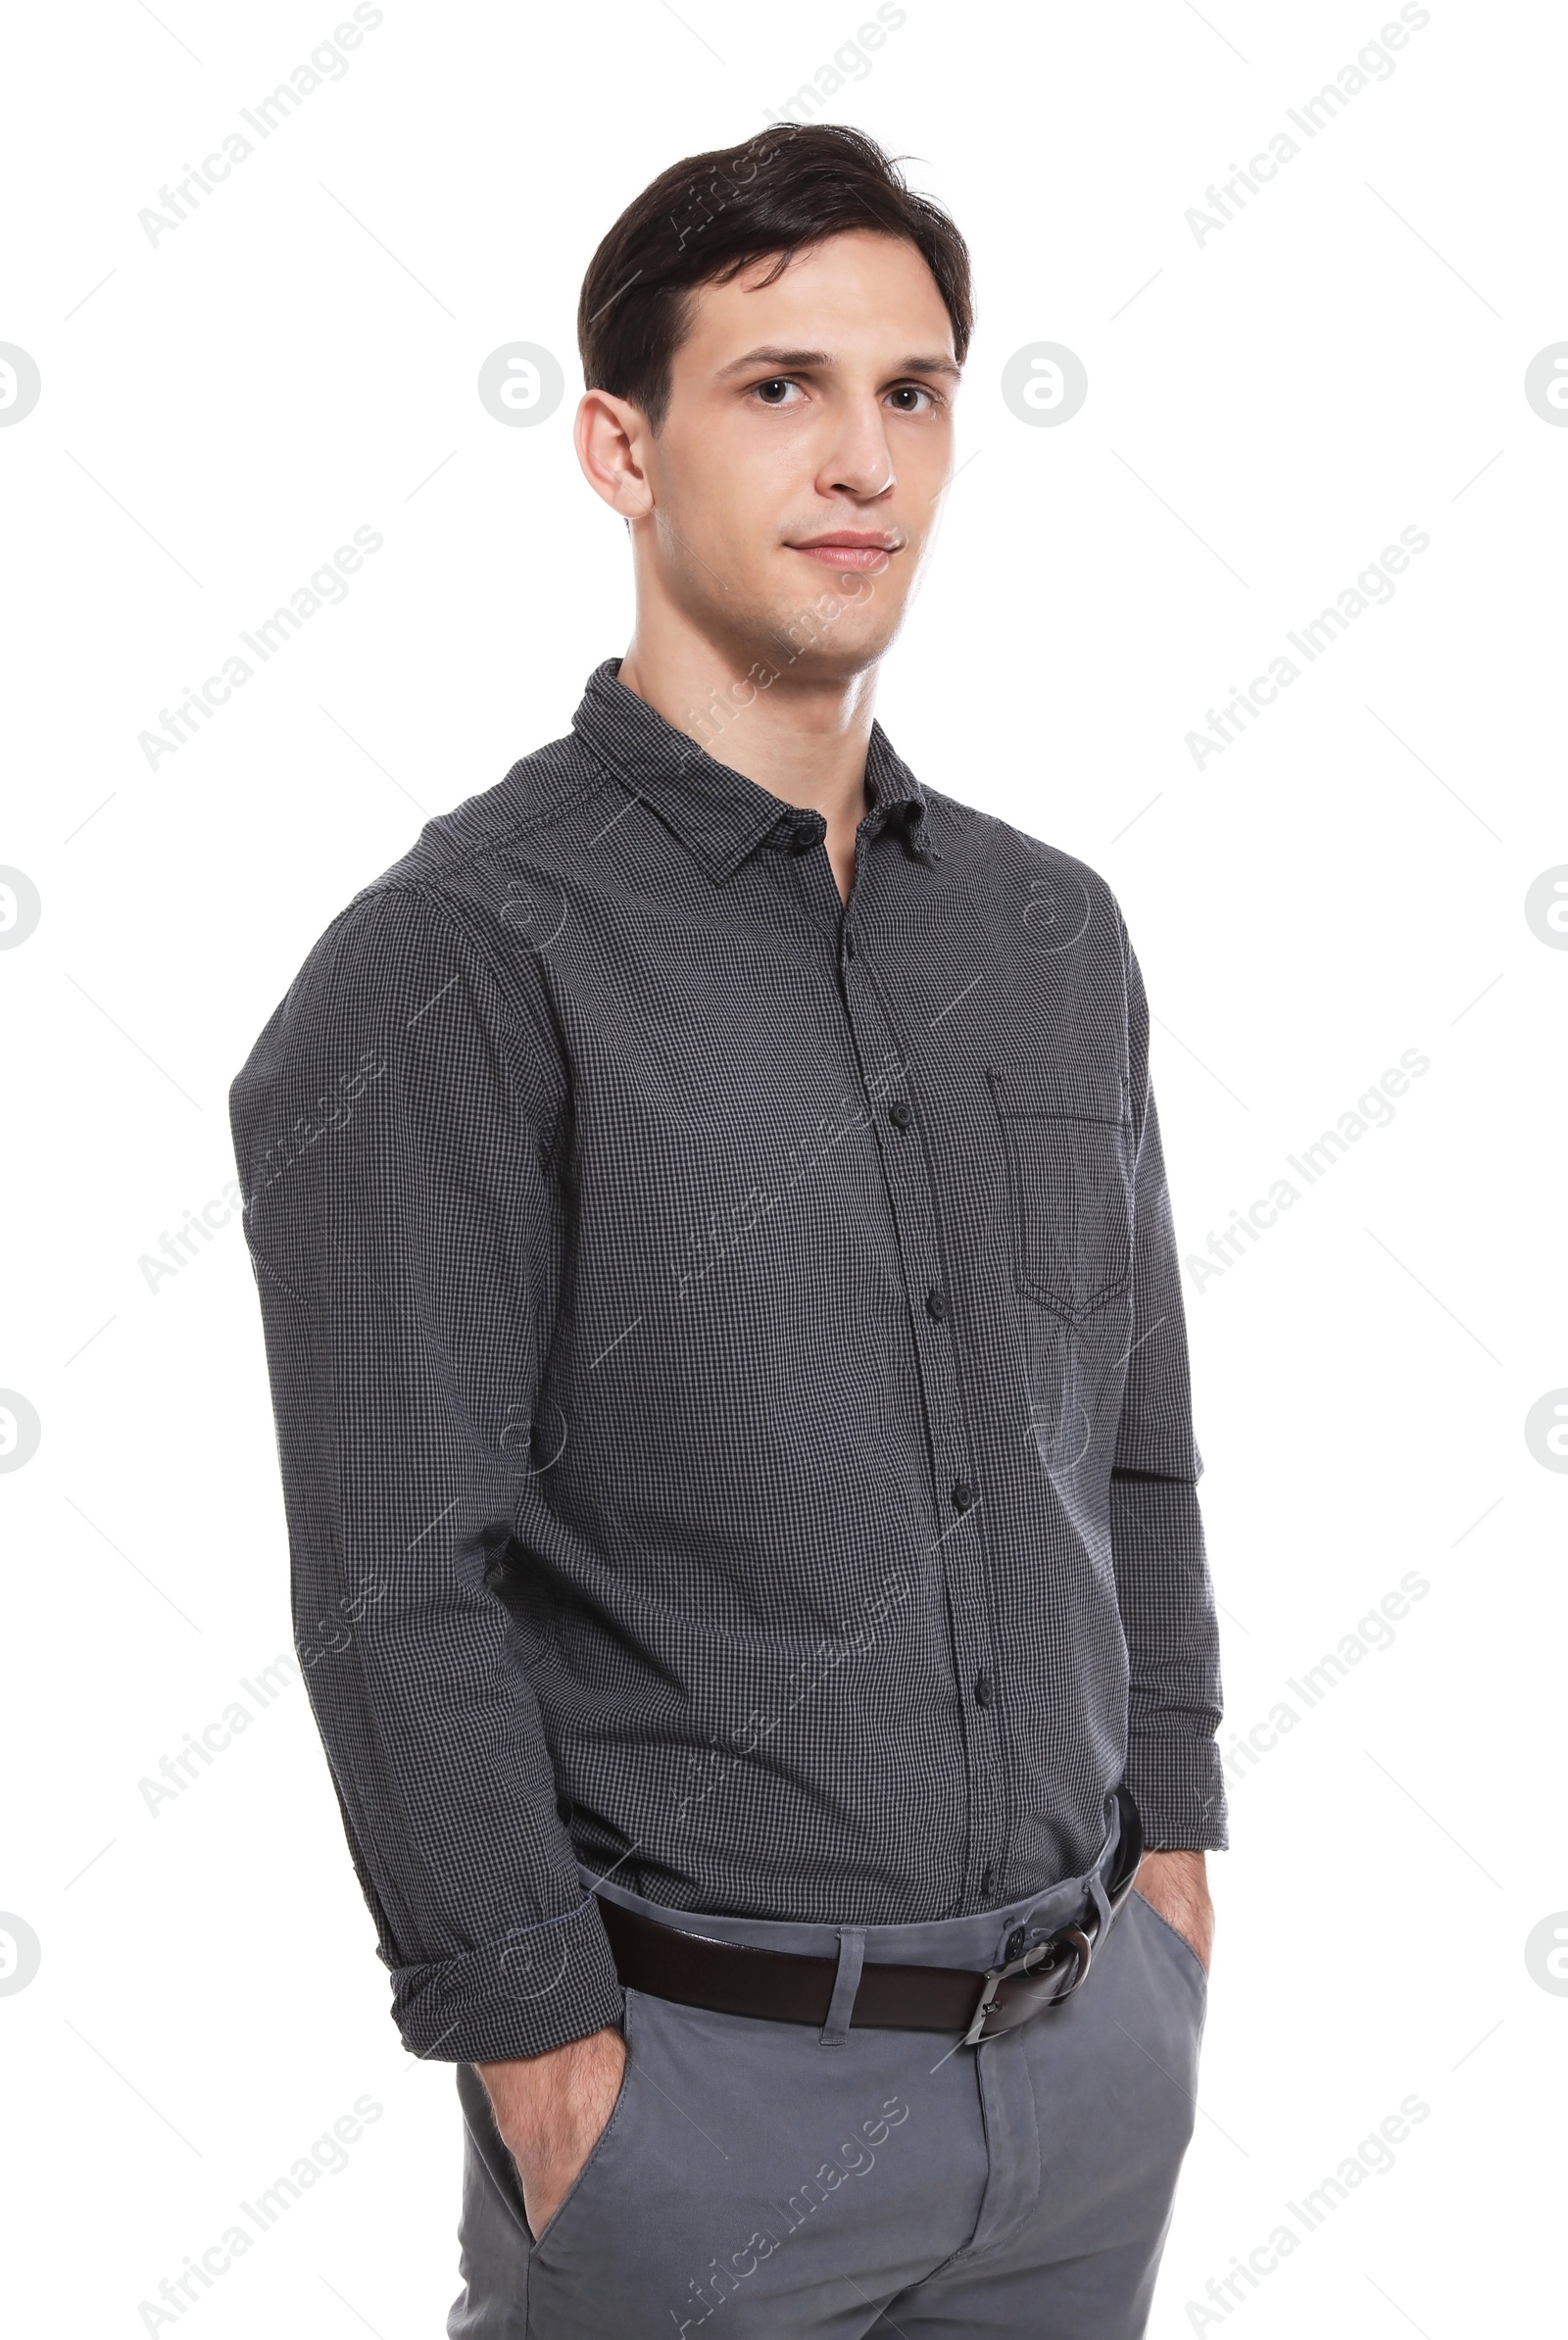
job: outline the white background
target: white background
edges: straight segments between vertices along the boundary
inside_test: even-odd
[[[1211,1861],[1220,1918],[1199,2120],[1150,2330],[1449,2335],[1547,2328],[1561,2286],[1548,2263],[1567,2005],[1526,1971],[1526,1936],[1568,1901],[1560,1800],[1563,1479],[1527,1450],[1526,1411],[1567,1381],[1559,1101],[1567,957],[1526,924],[1527,887],[1568,858],[1560,708],[1567,439],[1525,401],[1526,364],[1568,332],[1561,185],[1565,22],[1551,10],[1431,2],[1430,23],[1228,225],[1198,241],[1184,217],[1396,15],[1367,0],[1284,12],[1245,0],[1008,11],[909,0],[906,22],[821,113],[869,129],[955,214],[974,249],[980,309],[942,546],[882,687],[881,718],[922,779],[1087,858],[1119,893],[1159,1016],[1154,1058],[1181,1247],[1194,1255],[1408,1048],[1431,1069],[1241,1260],[1187,1293],[1232,1743],[1413,1569],[1431,1589],[1233,1788],[1234,1850]],[[759,11],[730,0],[616,0],[591,13],[392,0],[351,60],[181,225],[151,243],[136,216],[332,30],[334,5],[92,0],[14,24],[0,145],[10,254],[0,330],[42,369],[37,410],[0,436],[10,696],[1,853],[42,895],[37,933],[1,956],[10,1194],[0,1381],[37,1408],[40,1448],[0,1486],[5,1540],[3,1908],[41,1939],[37,1978],[0,2000],[10,2324],[109,2340],[362,2094],[384,2108],[361,2143],[181,2318],[201,2335],[434,2336],[455,2287],[460,2131],[450,2071],[404,2055],[299,1682],[155,1817],[137,1786],[289,1642],[285,1545],[257,1308],[237,1221],[154,1290],[139,1262],[231,1178],[225,1089],[315,936],[418,829],[567,725],[588,671],[629,634],[625,540],[571,460],[574,299],[590,251],[622,205],[672,159],[750,135],[856,32],[857,0]],[[363,524],[384,549],[193,741],[150,769],[137,738]],[[1184,738],[1412,524],[1431,547],[1235,744],[1197,769]],[[1298,2251],[1209,2325],[1187,2310],[1410,2094],[1431,2113]],[[569,394],[539,428],[502,428],[474,393],[485,355],[521,338],[560,356]],[[1070,424],[1030,428],[1001,399],[1004,363],[1041,339],[1075,350],[1091,389]]]

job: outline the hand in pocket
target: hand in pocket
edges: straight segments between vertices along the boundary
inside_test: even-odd
[[[497,2126],[515,2164],[530,2232],[537,2244],[577,2179],[609,2122],[624,2083],[626,2049],[621,2030],[611,2027],[539,2056],[476,2065],[489,2096]]]
[[[1206,1976],[1209,1970],[1214,1919],[1206,1878],[1204,1853],[1186,1849],[1146,1852],[1135,1881],[1136,1888],[1190,1947]]]

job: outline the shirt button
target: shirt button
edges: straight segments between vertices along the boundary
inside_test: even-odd
[[[906,1099],[898,1099],[889,1106],[888,1113],[889,1120],[899,1129],[906,1130],[910,1127],[914,1120],[914,1112],[912,1106]]]
[[[846,959],[853,959],[855,955],[855,943],[853,935],[846,934],[844,945]]]
[[[928,1293],[926,1304],[929,1314],[939,1323],[945,1321],[950,1311],[950,1303],[946,1293],[939,1290],[934,1290]]]
[[[1011,1963],[1023,1954],[1027,1938],[1024,1926],[1018,1926],[1009,1933],[1004,1951],[1004,1963]]]
[[[984,1870],[981,1881],[981,1890],[982,1896],[989,1900],[995,1890],[995,1872],[994,1865],[988,1863]]]
[[[960,1512],[964,1512],[971,1508],[977,1499],[977,1491],[969,1483],[960,1481],[952,1488],[952,1500],[956,1508]]]
[[[825,838],[826,822],[822,813],[802,808],[781,817],[777,830],[784,851],[797,854],[805,853]]]
[[[976,1679],[974,1685],[974,1697],[977,1704],[983,1708],[988,1707],[993,1703],[994,1687],[991,1678],[982,1672]]]

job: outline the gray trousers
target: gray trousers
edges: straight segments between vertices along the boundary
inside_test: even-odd
[[[1184,1939],[1134,1890],[1123,1903],[1080,1989],[1013,2031],[970,2049],[938,2032],[852,2027],[831,2015],[827,2028],[722,2015],[626,1991],[627,2071],[608,2126],[539,2242],[530,2236],[515,2172],[473,2069],[457,2068],[467,2141],[460,2236],[465,2289],[448,2317],[451,2340],[1135,2340],[1144,2333],[1181,2162],[1191,2135],[1207,1987],[1202,1969]],[[666,1922],[765,1948],[838,1955],[844,2003],[860,1960],[990,1967],[1018,1924],[1048,1930],[1075,1913],[1095,1877],[985,1915],[918,1926],[829,1927],[691,1917],[590,1877],[601,1892]]]

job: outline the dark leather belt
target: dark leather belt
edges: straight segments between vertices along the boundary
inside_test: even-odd
[[[1069,1996],[1087,1977],[1102,1928],[1097,1906],[1087,1894],[1081,1913],[1041,1940],[1025,1944],[1019,1955],[983,1974],[968,1969],[867,1963],[861,1972],[851,2017],[852,2025],[957,2032],[970,2045],[998,2036]],[[622,1985],[682,2004],[746,2017],[822,2026],[826,2023],[837,1978],[837,1959],[765,1950],[720,1941],[665,1925],[601,1896],[599,1908]],[[1130,1793],[1117,1788],[1122,1828],[1105,1890],[1113,1918],[1133,1884],[1143,1848],[1142,1830]]]

